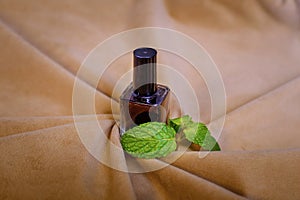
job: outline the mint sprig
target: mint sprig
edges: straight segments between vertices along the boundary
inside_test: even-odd
[[[176,139],[176,133],[184,135],[185,139],[195,144],[200,145],[203,150],[219,151],[220,148],[214,137],[211,135],[208,129],[205,124],[197,122],[192,121],[191,117],[187,115],[179,118],[169,119],[167,124],[159,122],[150,122],[140,125],[128,130],[122,135],[121,139],[121,143],[124,150],[128,153],[135,157],[144,158],[157,158],[164,157],[173,152],[177,148]]]

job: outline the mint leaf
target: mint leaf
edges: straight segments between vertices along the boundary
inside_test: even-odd
[[[207,133],[208,131],[207,127],[203,124],[201,123],[191,122],[183,129],[183,133],[185,134],[186,139],[193,143],[201,145],[204,141]]]
[[[168,126],[164,123],[156,122],[147,122],[149,123],[142,124],[131,129],[130,129],[123,134],[121,138],[121,143],[124,150],[128,153],[135,157],[144,158],[158,158],[166,156],[171,152],[175,151],[176,147],[175,135],[176,133],[172,127]]]
[[[203,144],[202,143],[202,147],[204,150],[219,151],[221,150],[220,147],[214,137],[209,134],[207,134]]]
[[[183,116],[178,118],[170,119],[168,121],[169,127],[170,125],[173,129],[174,128],[175,131],[178,132],[180,127],[182,128],[183,127],[187,124],[191,122],[192,122],[192,118],[190,116],[186,115]]]
[[[183,132],[187,140],[189,140],[189,141],[199,145],[205,150],[208,150],[217,151],[221,149],[213,136],[212,137],[208,129],[205,124],[201,123],[194,122],[190,122],[184,125],[186,126],[184,127]]]

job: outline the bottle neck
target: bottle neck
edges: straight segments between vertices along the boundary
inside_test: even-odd
[[[134,60],[133,81],[133,88],[136,95],[143,96],[150,96],[156,93],[157,89],[157,82],[156,61],[156,54],[157,54],[156,50],[155,50],[151,48],[139,48],[134,51]]]

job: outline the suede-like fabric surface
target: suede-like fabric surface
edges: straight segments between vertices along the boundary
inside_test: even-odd
[[[300,14],[300,0],[245,0],[241,1],[229,0],[170,0],[158,1],[132,0],[116,1],[112,0],[88,1],[76,0],[46,1],[28,0],[0,0],[0,134],[0,199],[259,199],[300,199]],[[224,82],[227,98],[226,122],[218,141],[223,151],[210,153],[204,158],[200,158],[197,151],[188,150],[173,163],[161,169],[143,173],[128,173],[111,168],[95,159],[87,150],[80,140],[73,120],[72,103],[73,86],[77,72],[84,59],[95,46],[114,34],[133,28],[151,26],[173,29],[184,33],[203,45],[217,65]],[[127,53],[111,64],[99,82],[95,95],[95,110],[97,120],[107,136],[116,146],[120,146],[118,129],[112,114],[111,105],[113,88],[122,75],[132,66],[132,55]],[[207,123],[211,122],[210,96],[203,79],[195,74],[189,63],[179,57],[167,52],[159,51],[159,62],[173,67],[188,78],[197,95],[201,109],[201,120]],[[75,119],[88,128],[93,113],[83,113]],[[118,154],[107,152],[112,160],[117,160],[119,165],[126,165],[124,153],[120,150]],[[160,165],[164,160],[138,161],[148,165]],[[87,80],[82,80],[83,90],[94,91]],[[178,107],[173,103],[172,112],[175,117],[179,115]],[[173,152],[174,157],[181,152]]]

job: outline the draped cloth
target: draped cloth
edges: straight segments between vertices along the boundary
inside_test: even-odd
[[[106,0],[98,1],[64,0],[60,1],[10,0],[0,0],[0,37],[1,41],[0,76],[0,199],[214,199],[299,199],[300,195],[300,58],[300,2],[296,0],[245,0],[241,1],[221,0],[184,1],[180,0],[149,1],[139,0],[110,1]],[[211,152],[203,158],[199,157],[199,152],[190,150],[183,152],[174,162],[159,169],[141,173],[126,172],[115,169],[95,158],[86,148],[78,134],[74,121],[72,109],[73,87],[77,72],[84,59],[95,46],[114,34],[137,27],[159,27],[173,29],[187,35],[202,45],[217,65],[224,83],[227,103],[225,123],[218,141],[223,151]],[[75,120],[88,127],[90,121],[95,120],[91,115],[95,114],[97,121],[108,138],[119,148],[119,131],[112,113],[111,105],[114,86],[120,77],[132,66],[130,52],[115,60],[104,73],[95,90],[85,79],[81,89],[95,91],[95,106],[95,113],[82,113]],[[193,69],[188,62],[168,52],[159,52],[159,62],[172,67],[188,78],[199,100],[202,121],[209,124],[211,115],[210,95],[203,78],[194,75]],[[117,153],[106,148],[104,152],[110,160],[121,166],[126,166],[125,155],[120,147]],[[145,165],[159,165],[165,161],[152,159],[141,162]],[[178,108],[173,102],[171,110],[176,116]],[[100,142],[98,148],[104,149],[106,144]],[[177,156],[179,151],[172,153]]]

